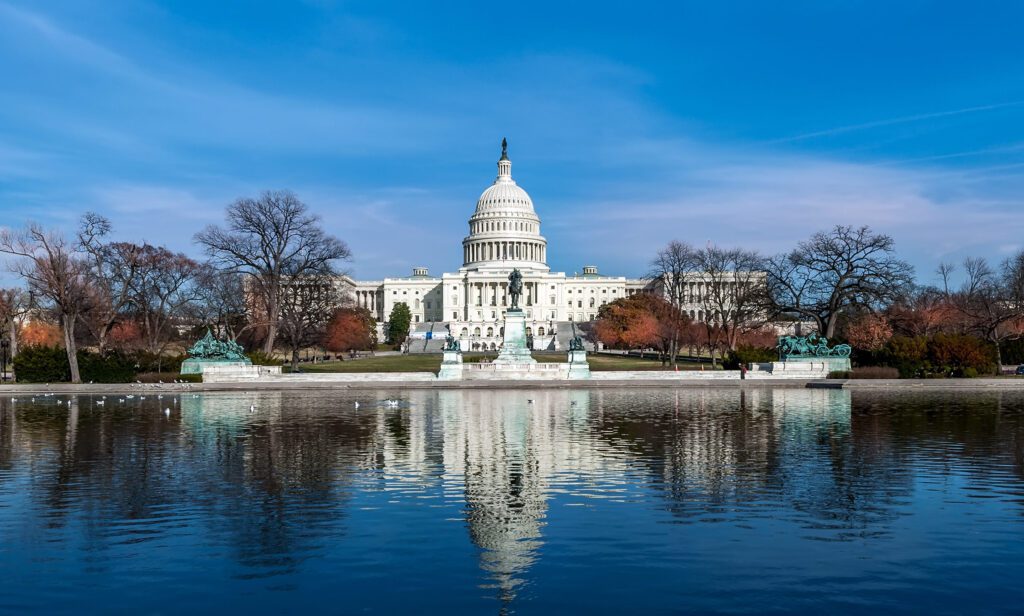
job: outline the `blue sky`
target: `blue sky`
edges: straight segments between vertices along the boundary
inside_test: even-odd
[[[493,180],[501,137],[509,138],[514,177],[534,198],[554,269],[571,273],[593,263],[609,274],[643,275],[656,248],[672,239],[783,251],[814,231],[838,224],[868,224],[895,237],[898,248],[928,282],[937,263],[976,254],[998,260],[1024,246],[1024,2],[835,2],[459,2],[51,1],[0,1],[0,223],[19,225],[28,218],[71,230],[82,211],[97,210],[113,218],[119,237],[160,243],[197,255],[190,237],[204,225],[221,221],[226,203],[269,187],[295,190],[355,252],[349,268],[360,279],[406,274],[416,264],[440,273],[460,266],[460,243],[478,194]]]

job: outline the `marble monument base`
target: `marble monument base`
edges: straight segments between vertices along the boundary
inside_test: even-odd
[[[442,363],[438,375],[438,380],[459,380],[463,378],[463,359],[461,351],[453,350],[444,350]]]
[[[206,368],[211,366],[231,368],[236,368],[242,370],[252,365],[250,360],[246,359],[237,361],[195,358],[188,358],[182,362],[180,374],[203,374]]]
[[[503,344],[498,356],[493,363],[499,365],[533,366],[538,363],[532,357],[531,352],[527,345],[526,326],[526,314],[520,309],[511,309],[506,312],[503,339]]]
[[[586,358],[586,350],[572,350],[568,352],[568,364],[569,362],[568,378],[573,379],[583,379],[590,378],[591,374],[588,362]]]

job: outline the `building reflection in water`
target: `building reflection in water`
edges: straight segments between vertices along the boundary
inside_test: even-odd
[[[117,537],[120,520],[196,519],[212,542],[231,546],[231,556],[255,577],[301,571],[304,560],[322,554],[349,532],[349,503],[358,492],[425,493],[459,505],[486,581],[482,585],[505,605],[528,590],[531,569],[543,556],[552,508],[562,499],[605,488],[627,486],[646,507],[652,503],[677,521],[774,515],[794,521],[813,536],[835,540],[886,532],[913,487],[914,476],[943,469],[907,453],[910,449],[936,452],[936,459],[957,458],[960,465],[979,476],[1010,470],[1016,483],[1024,476],[1024,395],[995,392],[965,396],[899,396],[802,389],[581,391],[545,389],[536,391],[490,390],[405,391],[400,409],[374,405],[396,392],[279,393],[168,396],[98,407],[94,397],[40,398],[35,403],[0,401],[0,503],[11,502],[21,531],[63,529],[73,517],[84,519],[85,549],[104,552]],[[410,498],[394,506],[414,506]]]

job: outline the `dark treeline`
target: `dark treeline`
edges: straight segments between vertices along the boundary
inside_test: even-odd
[[[11,257],[9,265],[24,285],[0,290],[1,340],[25,379],[83,381],[83,368],[89,380],[122,380],[125,373],[175,371],[189,342],[210,329],[218,336],[240,342],[257,362],[272,362],[280,352],[297,368],[301,350],[315,347],[338,353],[377,347],[376,322],[367,311],[350,304],[342,286],[340,264],[352,258],[347,244],[323,230],[320,219],[290,191],[268,191],[255,198],[240,198],[226,208],[224,225],[209,225],[193,237],[203,260],[161,246],[114,240],[114,223],[98,214],[84,213],[73,236],[30,223],[24,229],[0,231],[0,251]],[[805,334],[815,331],[833,341],[848,341],[856,350],[853,361],[860,366],[885,366],[903,376],[969,376],[996,372],[1002,364],[1024,362],[1024,251],[996,265],[971,257],[961,265],[941,264],[939,286],[917,283],[912,266],[898,258],[893,238],[864,227],[839,226],[815,234],[785,253],[768,257],[751,250],[671,242],[655,254],[648,274],[650,291],[602,305],[596,322],[584,325],[592,339],[613,348],[655,349],[669,365],[685,354],[710,355],[714,362],[763,361],[772,357],[775,338],[782,331]],[[388,340],[399,345],[409,330],[403,319],[392,316]],[[25,346],[62,350],[24,355]]]
[[[114,240],[114,223],[96,213],[84,213],[73,236],[30,223],[23,229],[0,231],[0,251],[12,257],[10,267],[24,285],[0,291],[0,314],[8,357],[20,358],[25,374],[66,376],[66,380],[82,382],[83,369],[96,380],[121,380],[123,371],[105,364],[127,365],[137,371],[176,370],[187,344],[209,328],[221,337],[235,340],[257,353],[257,359],[269,360],[273,351],[283,351],[297,364],[300,349],[328,342],[328,326],[339,309],[347,308],[338,287],[339,264],[352,256],[345,243],[324,230],[318,217],[290,191],[267,191],[255,199],[242,198],[227,206],[224,226],[211,225],[193,237],[206,260],[199,260],[162,246]],[[30,358],[21,352],[27,346],[61,348],[64,356],[37,352]],[[341,340],[341,347],[356,339],[364,346],[375,343],[369,334]],[[347,325],[365,327],[367,319],[340,320]]]
[[[838,226],[815,234],[788,252],[768,257],[753,251],[708,245],[700,248],[674,241],[656,253],[649,275],[653,294],[623,298],[602,307],[590,336],[614,349],[657,349],[667,363],[675,363],[680,353],[700,353],[733,361],[768,361],[774,356],[775,337],[783,331],[806,335],[814,331],[834,342],[846,341],[855,348],[854,363],[860,366],[887,366],[893,376],[972,376],[997,373],[1004,363],[1024,363],[1024,250],[994,266],[982,258],[968,258],[960,266],[944,263],[937,270],[940,286],[918,283],[911,265],[898,258],[893,238],[864,227]],[[957,276],[964,281],[958,286],[951,282]]]

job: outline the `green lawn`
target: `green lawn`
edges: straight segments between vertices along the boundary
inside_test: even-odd
[[[372,357],[362,359],[303,364],[300,365],[300,371],[309,373],[320,372],[352,373],[359,372],[380,372],[384,373],[419,372],[436,372],[440,369],[441,356],[428,354],[405,355]]]
[[[331,372],[342,373],[365,372],[399,373],[406,372],[438,372],[442,356],[435,354],[412,354],[408,355],[373,357],[364,359],[303,364],[299,368],[304,372]],[[606,355],[588,354],[588,360],[592,371],[655,370],[664,370],[658,360],[633,357]],[[533,356],[539,362],[564,362],[568,359],[565,353],[538,353]],[[469,362],[494,359],[491,355],[466,354],[463,361]],[[680,363],[680,370],[700,370],[701,364]],[[703,369],[710,370],[712,366],[708,362]]]

